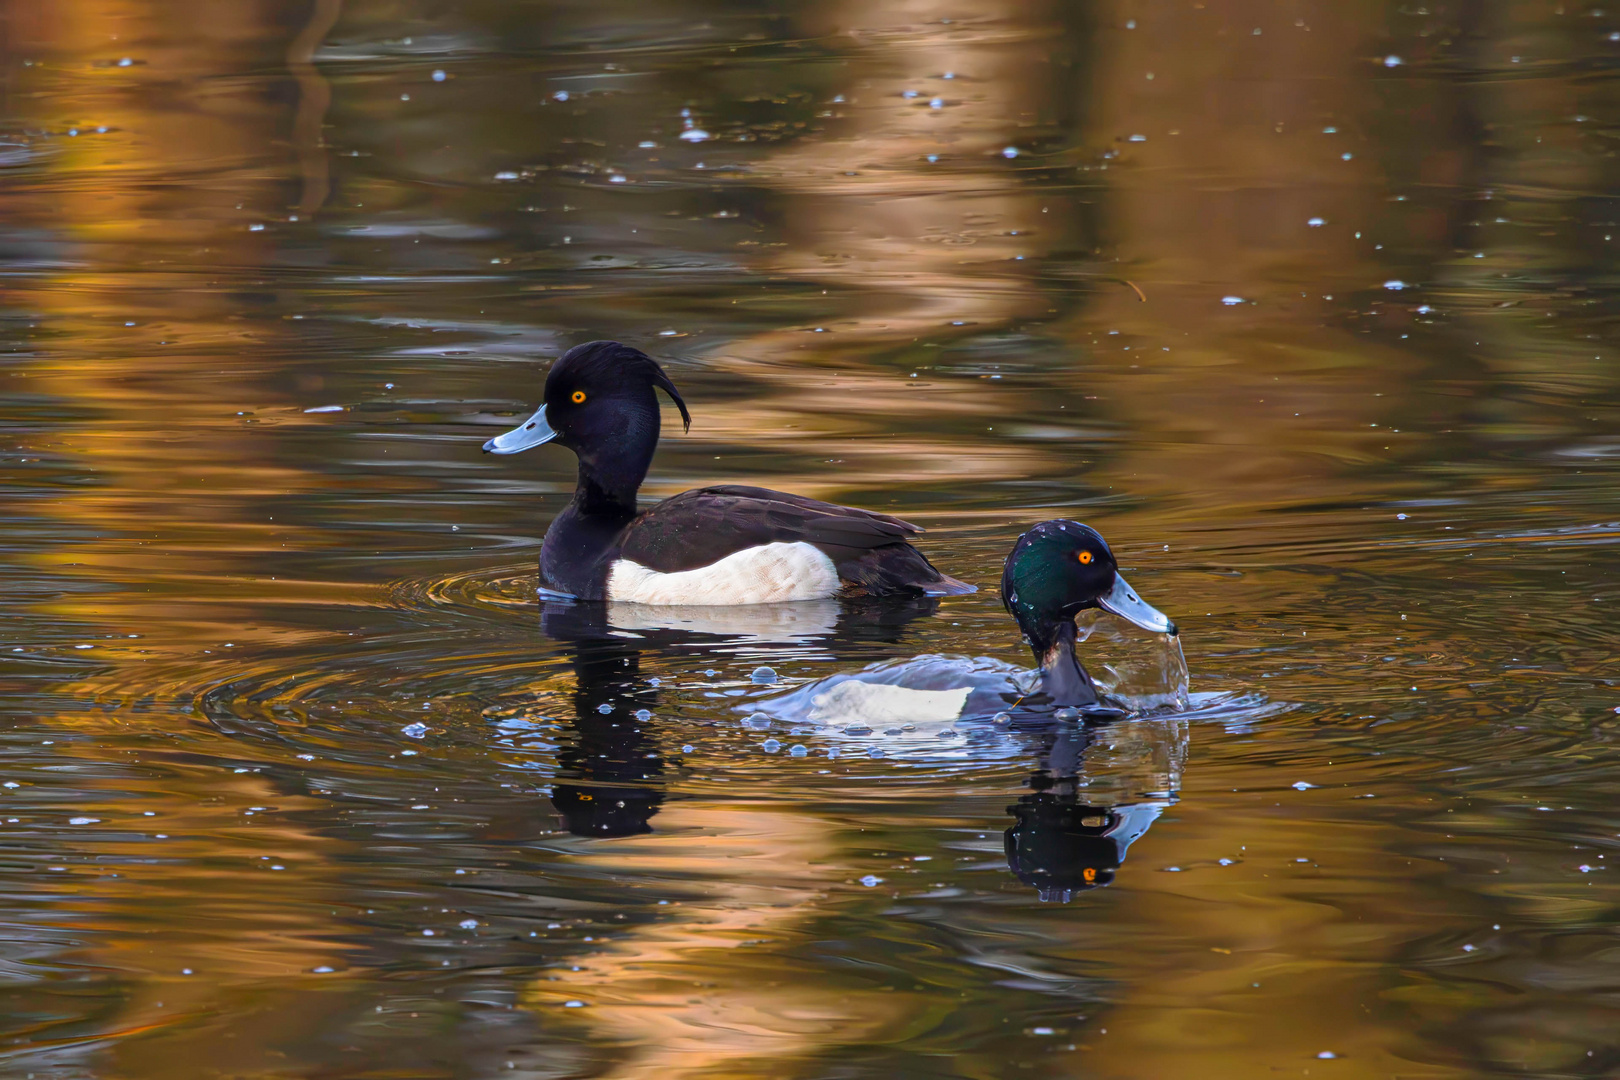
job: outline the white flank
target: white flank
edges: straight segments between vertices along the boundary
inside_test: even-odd
[[[832,559],[807,542],[769,544],[738,551],[702,568],[663,574],[627,559],[617,560],[610,570],[607,583],[608,600],[646,604],[721,606],[823,599],[836,594],[841,585]]]
[[[889,684],[869,683],[854,679],[841,683],[813,698],[810,719],[816,722],[834,724],[858,721],[869,723],[930,723],[954,720],[959,717],[971,691],[969,687],[940,690],[920,690]]]

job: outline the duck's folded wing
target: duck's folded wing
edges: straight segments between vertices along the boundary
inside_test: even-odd
[[[723,486],[693,490],[671,498],[648,510],[625,531],[621,556],[664,574],[707,566],[737,551],[772,543],[808,542],[827,552],[837,564],[874,549],[904,543],[922,529],[898,518],[765,489],[742,486]]]

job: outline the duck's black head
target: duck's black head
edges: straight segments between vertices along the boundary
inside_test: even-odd
[[[1029,639],[1038,660],[1045,662],[1048,652],[1064,638],[1072,643],[1075,617],[1085,608],[1102,608],[1152,632],[1176,634],[1177,628],[1165,615],[1141,600],[1119,572],[1115,558],[1102,536],[1089,526],[1070,520],[1044,521],[1020,536],[1007,559],[1002,580],[1002,600]]]
[[[581,475],[615,498],[633,505],[635,492],[644,478],[660,434],[660,415],[655,389],[661,388],[673,399],[688,430],[691,416],[673,382],[653,359],[638,349],[613,341],[596,341],[571,348],[548,372],[542,406],[524,424],[483,444],[488,453],[511,454],[553,441],[574,450],[580,461]]]

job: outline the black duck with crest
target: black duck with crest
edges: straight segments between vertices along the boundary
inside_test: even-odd
[[[844,596],[949,595],[974,591],[973,587],[939,572],[908,540],[923,530],[898,518],[756,487],[722,486],[687,491],[640,513],[635,497],[648,471],[661,429],[655,388],[664,390],[675,403],[688,430],[691,417],[681,396],[663,369],[642,351],[613,341],[598,341],[571,348],[548,372],[542,407],[522,426],[486,442],[484,451],[509,455],[552,440],[574,451],[579,461],[575,496],[546,532],[539,565],[544,588],[580,599],[689,604],[756,603]]]

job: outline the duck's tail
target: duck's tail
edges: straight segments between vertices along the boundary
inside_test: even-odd
[[[946,596],[971,594],[978,592],[977,587],[948,575],[940,574],[936,582],[923,583],[922,588],[927,596]]]

